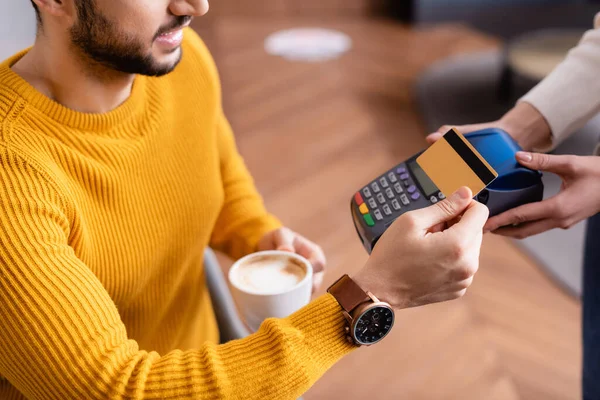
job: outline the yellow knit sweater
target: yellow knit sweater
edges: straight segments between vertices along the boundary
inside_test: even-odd
[[[184,59],[173,73],[161,78],[136,77],[130,98],[115,110],[105,114],[83,114],[68,109],[43,96],[9,68],[25,53],[18,54],[0,65],[0,378],[0,399],[191,399],[294,399],[306,390],[332,365],[354,347],[345,342],[342,315],[336,301],[327,294],[287,319],[266,321],[258,333],[241,340],[218,346],[218,333],[203,275],[203,250],[209,245],[236,258],[252,251],[261,236],[280,225],[265,209],[234,143],[233,135],[221,109],[220,88],[215,66],[203,42],[190,30],[185,30]]]

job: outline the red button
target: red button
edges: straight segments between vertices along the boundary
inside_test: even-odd
[[[358,206],[359,206],[364,203],[364,201],[359,191],[355,195],[355,201]]]

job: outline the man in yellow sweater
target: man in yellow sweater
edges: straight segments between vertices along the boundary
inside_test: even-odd
[[[201,40],[184,25],[208,11],[207,0],[33,0],[40,19],[36,45],[0,63],[0,399],[110,399],[177,398],[294,399],[308,389],[328,368],[359,345],[348,341],[344,313],[351,295],[369,290],[396,310],[461,297],[475,275],[487,209],[472,200],[467,188],[434,207],[402,216],[384,235],[369,261],[357,275],[344,281],[354,292],[344,291],[340,285],[287,319],[266,321],[258,332],[245,339],[221,345],[203,276],[203,250],[209,245],[236,258],[259,249],[282,248],[304,254],[322,271],[325,260],[317,245],[286,229],[267,213],[238,152],[222,108],[216,67]]]

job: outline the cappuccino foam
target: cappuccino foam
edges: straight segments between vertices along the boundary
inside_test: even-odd
[[[238,266],[232,277],[233,283],[237,286],[245,290],[256,293],[267,294],[283,293],[290,290],[299,284],[303,280],[306,275],[306,270],[304,265],[299,261],[295,259],[279,255],[269,255],[252,258]]]

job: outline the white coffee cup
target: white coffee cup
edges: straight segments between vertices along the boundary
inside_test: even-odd
[[[238,260],[231,268],[229,272],[229,281],[232,287],[232,291],[239,309],[249,328],[253,331],[257,331],[264,320],[268,318],[284,318],[308,304],[311,300],[313,271],[310,262],[301,256],[293,253],[281,251],[263,251],[248,255]]]

